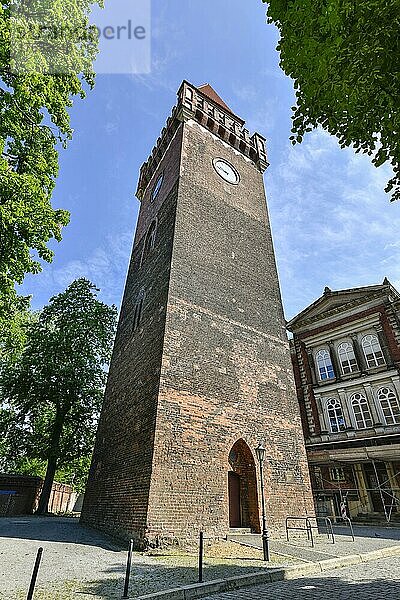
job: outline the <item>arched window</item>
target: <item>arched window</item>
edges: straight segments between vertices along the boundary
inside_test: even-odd
[[[362,340],[362,346],[367,364],[368,367],[375,367],[386,364],[383,355],[377,335],[367,334]]]
[[[147,232],[144,245],[142,257],[142,263],[143,263],[154,247],[156,234],[156,220],[153,220]]]
[[[343,414],[341,405],[339,400],[333,398],[328,400],[326,404],[327,410],[331,431],[334,433],[344,431],[346,427],[345,420]]]
[[[320,380],[334,379],[335,375],[329,351],[325,349],[318,351],[316,355],[316,360],[318,368],[318,372]]]
[[[357,428],[358,429],[363,429],[367,428],[372,427],[373,424],[369,407],[366,397],[360,393],[354,393],[350,399]]]
[[[352,373],[358,370],[358,367],[353,348],[352,344],[348,342],[342,342],[338,347],[338,353],[339,359],[343,374],[347,374]]]
[[[385,387],[380,389],[377,393],[377,397],[380,403],[381,408],[387,425],[400,424],[400,405],[395,393],[389,388]]]
[[[143,306],[144,301],[145,297],[145,292],[142,290],[139,294],[137,298],[135,306],[133,315],[132,330],[134,332],[139,328],[142,316]]]

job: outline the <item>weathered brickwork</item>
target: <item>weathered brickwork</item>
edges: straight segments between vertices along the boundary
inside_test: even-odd
[[[263,440],[268,451],[264,467],[268,522],[273,534],[283,529],[285,515],[313,514],[313,507],[299,411],[295,392],[263,184],[262,170],[255,146],[245,150],[246,133],[239,143],[204,119],[183,111],[180,116],[182,122],[158,168],[151,159],[142,170],[142,203],[120,321],[83,514],[84,522],[125,536],[132,535],[143,544],[180,542],[196,538],[201,528],[208,535],[224,535],[230,524],[228,481],[229,470],[240,476],[241,525],[260,531],[260,496],[254,448]],[[238,186],[225,182],[213,167],[214,158],[226,159],[241,174]],[[135,299],[143,288],[146,294],[140,333],[131,334]],[[140,266],[146,232],[155,218],[157,222],[156,242],[145,263]],[[149,195],[161,171],[165,173],[160,195],[153,203]],[[166,131],[156,147],[163,147]]]
[[[168,157],[160,165],[159,171],[165,173],[163,189],[152,204],[148,196],[142,204],[124,295],[102,412],[99,424],[89,482],[82,512],[82,521],[122,537],[132,536],[138,540],[143,539],[146,530],[160,374],[175,218],[180,160],[181,129],[173,139]],[[142,259],[147,230],[156,217],[157,224],[154,248],[144,261]],[[138,329],[133,332],[133,320],[138,298],[144,291],[144,298],[141,321]]]

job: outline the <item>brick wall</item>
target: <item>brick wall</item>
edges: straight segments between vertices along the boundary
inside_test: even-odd
[[[287,513],[300,514],[312,510],[303,438],[290,361],[261,173],[251,163],[195,124],[185,124],[182,157],[182,174],[179,190],[163,358],[148,518],[149,538],[189,538],[201,528],[209,535],[225,533],[229,525],[227,488],[228,456],[231,448],[238,439],[243,439],[252,450],[262,438],[266,441],[268,459],[265,466],[267,507],[271,529],[278,531]],[[215,172],[211,162],[214,157],[222,157],[233,163],[242,177],[238,187],[223,182]]]
[[[137,230],[121,310],[102,412],[100,418],[93,458],[81,516],[82,522],[123,537],[133,537],[138,540],[143,539],[146,529],[149,490],[152,471],[153,449],[164,331],[176,206],[182,133],[179,129],[172,143],[166,160],[162,161],[153,178],[153,183],[164,172],[163,187],[153,203],[150,198],[152,182],[141,204]],[[154,248],[143,263],[142,259],[143,247],[147,231],[154,218],[158,218]],[[136,302],[141,290],[145,293],[140,326],[134,333],[132,329]]]
[[[254,456],[254,448],[262,439],[266,445],[265,481],[268,517],[273,533],[282,529],[286,514],[313,513],[311,494],[298,406],[296,398],[261,173],[249,159],[190,120],[181,125],[162,162],[155,171],[142,202],[108,382],[81,521],[123,537],[134,537],[140,546],[196,539],[201,528],[209,535],[222,535],[229,529],[228,492],[229,451],[240,439]],[[236,166],[242,178],[238,187],[226,183],[214,172],[212,158],[226,158]],[[153,220],[157,220],[156,243],[144,264],[141,260],[146,232]],[[142,289],[146,294],[140,331],[131,332],[135,302]],[[149,195],[161,171],[165,176],[159,197],[151,203]]]
[[[25,515],[33,514],[37,508],[40,495],[44,480],[40,477],[2,474],[0,474],[0,516]],[[71,509],[71,505],[75,495],[71,487],[67,485],[54,482],[50,496],[49,507],[49,512],[55,513],[60,512],[65,512]]]

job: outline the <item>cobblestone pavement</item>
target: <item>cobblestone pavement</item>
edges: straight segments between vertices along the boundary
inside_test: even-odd
[[[301,561],[317,562],[322,560],[346,555],[366,552],[400,544],[400,528],[388,527],[373,527],[354,525],[355,542],[353,542],[349,528],[341,526],[334,526],[334,545],[325,533],[319,534],[314,531],[314,549],[311,544],[307,539],[306,532],[294,534],[290,531],[290,541],[270,539],[270,545],[272,552],[290,556]],[[230,539],[243,542],[258,548],[262,548],[262,541],[260,535],[244,534],[246,535],[229,535]]]
[[[227,593],[212,595],[202,600],[345,600],[400,600],[400,561],[397,557],[382,559],[327,572],[313,576],[309,576],[294,580],[272,583]]]
[[[38,584],[35,600],[75,600],[120,599],[126,562],[126,548],[122,548],[106,536],[81,526],[76,518],[42,517],[0,518],[0,599],[24,600],[37,550],[41,545],[44,549],[43,558],[39,573]],[[212,550],[206,547],[204,566],[204,581],[243,575],[257,571],[311,560],[329,558],[326,548],[332,553],[333,544],[328,544],[322,536],[316,543],[317,554],[310,555],[310,549],[304,540],[295,540],[289,545],[283,542],[272,541],[273,551],[281,544],[281,554],[291,554],[292,558],[273,555],[274,562],[266,564],[262,560],[262,551],[231,544],[228,559],[225,547],[223,553],[213,556]],[[131,597],[196,583],[198,576],[196,555],[171,554],[155,556],[134,553],[131,580]],[[355,545],[346,536],[341,543],[350,550],[343,553],[357,553],[384,547],[399,543],[400,529],[371,529],[363,528],[359,533]],[[312,596],[316,589],[311,587],[304,598],[323,598],[324,594]],[[356,570],[373,568],[376,562],[351,568]],[[333,582],[339,581],[341,576],[336,570],[331,577]],[[273,586],[265,597],[276,598]],[[393,580],[389,572],[387,587],[388,592]],[[390,595],[373,596],[391,600]],[[339,553],[339,538],[334,552]],[[400,585],[398,590],[396,600],[400,600]],[[254,536],[259,541],[261,536]],[[400,557],[395,560],[400,564]]]

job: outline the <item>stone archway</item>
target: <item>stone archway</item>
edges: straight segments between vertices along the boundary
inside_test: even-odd
[[[260,523],[257,492],[257,478],[255,462],[251,451],[249,447],[243,439],[239,439],[232,447],[229,454],[229,461],[230,469],[228,473],[229,520],[229,524],[231,528],[249,528],[256,533],[260,533]]]

